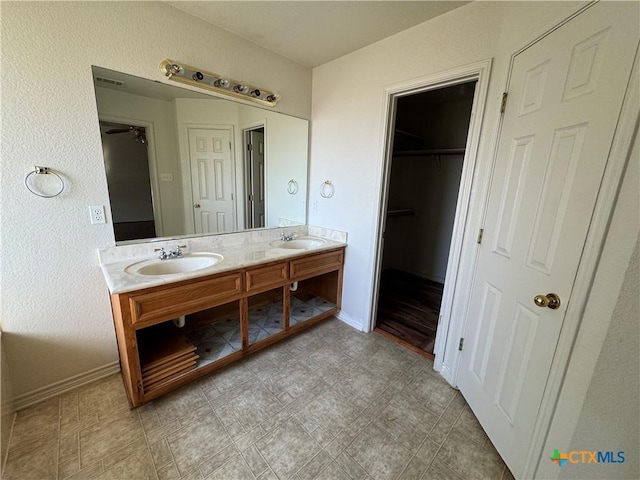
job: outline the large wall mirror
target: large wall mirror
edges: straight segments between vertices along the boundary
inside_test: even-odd
[[[160,238],[231,232],[253,228],[273,227],[306,223],[308,121],[261,108],[94,66],[93,75],[111,209],[111,217],[117,244]]]

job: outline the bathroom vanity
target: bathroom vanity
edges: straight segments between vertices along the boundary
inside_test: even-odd
[[[175,274],[142,277],[127,272],[131,261],[122,261],[102,266],[111,291],[111,302],[123,377],[129,401],[132,407],[139,406],[184,384],[288,337],[340,311],[345,242],[319,239],[305,244],[252,243],[217,249],[223,259],[214,266],[186,275]]]

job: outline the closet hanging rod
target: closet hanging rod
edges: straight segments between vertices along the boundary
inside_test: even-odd
[[[458,148],[456,149],[424,149],[414,150],[396,151],[392,154],[395,156],[419,156],[442,155],[465,155],[465,148]]]

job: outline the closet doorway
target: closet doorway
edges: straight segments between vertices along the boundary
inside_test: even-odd
[[[437,328],[439,320],[454,225],[477,81],[474,80],[402,96],[396,99],[386,203],[386,213],[377,304],[376,331],[397,341],[417,352],[433,359]]]

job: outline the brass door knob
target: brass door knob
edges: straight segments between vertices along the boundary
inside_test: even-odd
[[[198,203],[194,203],[194,208],[201,208],[201,205]]]
[[[561,303],[560,298],[556,293],[550,293],[546,295],[536,295],[534,298],[534,302],[536,306],[541,307],[547,307],[554,310],[559,308]]]

